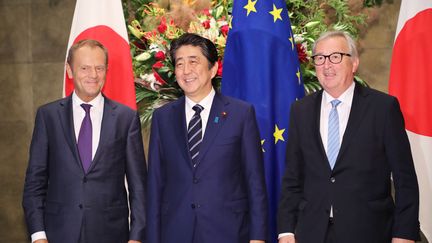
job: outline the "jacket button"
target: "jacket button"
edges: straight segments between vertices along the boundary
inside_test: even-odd
[[[333,184],[335,182],[335,178],[333,177],[331,177],[330,180]]]
[[[83,183],[86,183],[87,182],[87,178],[85,176],[83,179]]]
[[[81,209],[83,208],[83,205],[81,204],[80,203],[78,207]]]
[[[196,185],[199,181],[199,179],[195,178],[193,180],[194,185],[195,183]]]
[[[195,209],[196,205],[195,204],[191,204],[191,208],[194,209]]]

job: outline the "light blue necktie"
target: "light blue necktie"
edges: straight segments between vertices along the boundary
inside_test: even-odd
[[[328,138],[327,151],[327,155],[331,169],[333,169],[339,152],[340,147],[339,126],[339,119],[338,115],[337,106],[342,102],[336,99],[331,101],[332,107],[332,108],[329,115],[328,124]]]

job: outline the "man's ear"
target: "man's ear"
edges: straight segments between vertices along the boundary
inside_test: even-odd
[[[71,66],[70,67],[69,63],[66,63],[66,70],[67,74],[70,79],[73,79],[73,74]]]
[[[216,75],[218,70],[218,62],[215,62],[215,63],[211,69],[212,76],[212,80]]]

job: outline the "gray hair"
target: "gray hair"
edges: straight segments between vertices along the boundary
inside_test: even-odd
[[[337,30],[335,31],[329,31],[322,33],[319,37],[314,43],[312,49],[312,55],[315,55],[316,47],[319,42],[323,40],[331,38],[340,37],[344,38],[347,42],[351,56],[352,59],[358,58],[358,53],[357,49],[356,44],[353,38],[349,33],[343,31],[339,31]]]

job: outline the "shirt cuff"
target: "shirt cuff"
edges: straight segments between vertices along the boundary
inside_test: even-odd
[[[39,231],[37,232],[36,232],[31,235],[31,239],[32,243],[36,241],[37,240],[47,239],[45,231]]]
[[[294,236],[294,233],[281,233],[278,235],[278,239],[282,238],[282,237],[291,235]]]

